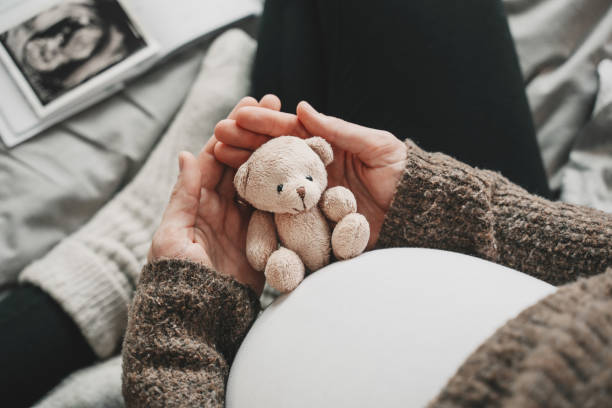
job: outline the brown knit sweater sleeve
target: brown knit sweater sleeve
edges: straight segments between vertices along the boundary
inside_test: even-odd
[[[231,363],[239,346],[259,311],[259,301],[253,291],[229,277],[224,276],[201,265],[181,260],[164,260],[145,266],[129,314],[127,331],[123,347],[123,394],[128,407],[223,407],[225,397],[225,386]]]
[[[404,172],[398,184],[396,193],[381,230],[377,247],[429,247],[459,252],[480,257],[516,269],[556,285],[574,281],[577,277],[599,274],[612,264],[612,215],[585,207],[550,201],[530,194],[497,173],[473,168],[443,154],[425,152],[408,141],[407,161]]]

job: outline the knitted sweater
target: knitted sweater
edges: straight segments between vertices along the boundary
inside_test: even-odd
[[[612,216],[588,208],[552,202],[530,195],[498,174],[470,167],[442,154],[429,154],[407,141],[409,147],[404,172],[380,233],[378,247],[432,247],[473,255],[517,269],[554,284],[569,284],[525,311],[502,327],[470,356],[432,403],[431,407],[485,407],[506,406],[529,407],[585,407],[612,406],[612,272],[603,273],[612,263]],[[223,406],[226,379],[237,348],[258,314],[259,304],[252,290],[235,281],[203,266],[180,260],[168,260],[146,265],[130,312],[123,352],[123,392],[128,406]],[[580,277],[597,275],[571,283]]]

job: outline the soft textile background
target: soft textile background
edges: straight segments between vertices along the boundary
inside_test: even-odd
[[[9,150],[0,143],[0,266],[0,286],[15,280],[18,273],[30,262],[44,255],[52,246],[84,224],[119,188],[133,177],[182,102],[196,75],[203,53],[200,48],[183,54],[133,83],[119,94],[31,140]]]
[[[562,200],[578,204],[582,204],[608,211],[612,211],[612,109],[608,109],[612,102],[608,90],[612,81],[612,71],[608,64],[612,58],[612,3],[608,0],[504,0],[521,65],[526,81],[526,89],[538,134],[538,139],[551,187],[560,192]]]

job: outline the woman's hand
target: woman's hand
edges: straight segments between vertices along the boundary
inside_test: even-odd
[[[240,282],[251,287],[259,296],[262,292],[265,278],[263,274],[252,269],[246,258],[246,233],[251,211],[247,207],[236,204],[233,182],[234,170],[224,165],[215,159],[214,152],[218,142],[213,135],[196,159],[191,153],[183,152],[179,154],[180,174],[159,227],[154,236],[148,256],[150,262],[158,259],[179,258],[197,262],[213,268],[218,272],[230,275]],[[259,104],[254,98],[245,98],[237,105],[229,116],[229,120],[233,120],[240,108],[248,106],[280,110],[280,103],[276,97],[265,96]]]
[[[272,137],[284,135],[294,135],[302,137],[321,136],[331,143],[334,149],[334,161],[328,167],[329,187],[340,185],[348,188],[355,194],[359,212],[363,214],[370,223],[371,232],[368,248],[374,248],[386,213],[390,206],[396,186],[404,168],[407,151],[406,145],[388,132],[364,127],[319,113],[306,102],[301,102],[297,108],[297,116],[252,106],[239,109],[234,120],[219,122],[215,134],[220,143],[215,151],[217,159],[235,168],[247,160],[251,152]]]

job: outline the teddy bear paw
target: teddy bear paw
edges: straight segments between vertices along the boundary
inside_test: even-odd
[[[334,222],[338,222],[347,215],[351,213],[355,213],[357,209],[357,205],[356,200],[352,192],[346,188],[341,186],[338,186],[327,189],[323,194],[319,204],[321,209],[329,220]]]
[[[362,253],[366,249],[370,234],[369,224],[364,216],[358,213],[351,213],[342,218],[334,228],[331,239],[333,252],[337,259],[342,260],[353,258]]]
[[[267,281],[270,286],[282,293],[290,292],[297,287],[304,278],[305,272],[305,268],[303,263],[299,256],[293,250],[282,247],[271,254],[266,265],[264,273]]]

